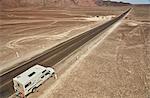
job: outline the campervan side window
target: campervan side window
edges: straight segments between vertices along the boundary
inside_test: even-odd
[[[45,70],[41,73],[43,73],[47,70]]]
[[[44,75],[46,75],[50,74],[50,72],[48,72]]]
[[[44,78],[44,74],[43,76],[40,78]]]
[[[30,77],[34,75],[35,73],[36,72],[32,72],[32,73],[28,75]]]
[[[25,85],[25,89],[26,88],[32,83],[30,81],[29,83]]]

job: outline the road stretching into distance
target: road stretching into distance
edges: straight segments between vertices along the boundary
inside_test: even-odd
[[[22,62],[18,64],[17,65],[16,63],[17,67],[10,70],[0,75],[0,97],[2,98],[6,98],[14,93],[13,86],[13,84],[12,79],[26,70],[33,66],[37,64],[40,64],[46,67],[55,65],[56,64],[62,60],[62,59],[66,57],[74,51],[83,45],[87,42],[94,38],[96,36],[105,32],[101,32],[107,29],[114,24],[127,15],[131,9],[132,8],[130,8],[119,16],[103,24],[92,29],[70,39],[57,45],[57,46],[52,47],[51,49],[47,50],[43,53],[36,56],[27,61]]]

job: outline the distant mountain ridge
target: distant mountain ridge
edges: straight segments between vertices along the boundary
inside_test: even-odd
[[[6,8],[22,7],[25,6],[37,6],[52,7],[76,7],[81,6],[79,7],[83,6],[83,7],[87,6],[91,7],[96,6],[98,6],[97,2],[103,2],[103,0],[0,0],[0,6]]]
[[[102,5],[111,6],[122,5],[120,6],[125,5],[130,5],[130,3],[118,2],[107,0],[109,1],[104,0],[106,1],[100,0],[0,0],[0,7],[3,8],[10,8],[23,7],[27,7],[34,6],[39,7],[37,6],[46,7],[64,7],[62,8],[66,7],[64,8],[69,7],[97,7]]]

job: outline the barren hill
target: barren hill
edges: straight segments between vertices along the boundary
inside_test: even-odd
[[[52,7],[76,7],[87,6],[91,7],[95,6],[99,6],[97,5],[97,1],[99,3],[103,1],[104,0],[0,0],[0,6],[3,8],[13,8],[17,7],[32,6],[37,6]]]

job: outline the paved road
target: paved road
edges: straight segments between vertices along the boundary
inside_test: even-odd
[[[23,72],[29,68],[35,65],[36,64],[41,64],[46,67],[48,66],[52,66],[59,62],[60,61],[71,53],[75,50],[77,49],[84,44],[99,34],[102,34],[102,31],[106,30],[109,27],[115,23],[119,20],[123,18],[130,10],[130,9],[128,10],[116,18],[105,23],[105,24],[98,26],[95,28],[81,34],[58,45],[46,51],[42,54],[36,56],[27,61],[22,62],[18,64],[17,63],[18,67],[10,70],[5,73],[0,75],[0,95],[2,98],[6,98],[12,94],[14,93],[13,88],[13,84],[12,79],[19,74]]]

